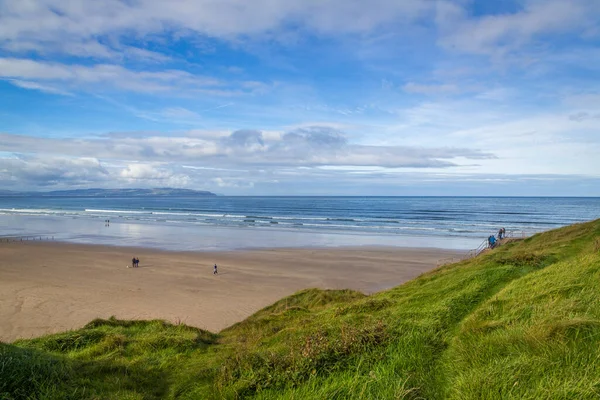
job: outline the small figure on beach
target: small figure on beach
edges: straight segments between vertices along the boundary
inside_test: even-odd
[[[219,274],[218,273],[217,268],[217,264],[215,264],[213,270],[213,275]]]
[[[136,259],[134,256],[132,259],[132,268],[135,268],[136,266]]]
[[[135,268],[139,266],[139,259],[135,257],[133,257],[132,260],[132,267]]]

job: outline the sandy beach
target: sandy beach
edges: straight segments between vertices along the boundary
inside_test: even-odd
[[[348,288],[370,293],[398,285],[436,267],[437,261],[458,254],[451,250],[420,248],[374,248],[282,249],[222,252],[171,252],[119,247],[84,245],[53,242],[0,243],[0,340],[5,342],[78,328],[95,318],[107,318],[113,315],[125,319],[163,319],[173,322],[179,322],[216,332],[246,317],[283,297],[305,288],[341,289]],[[129,268],[133,256],[140,258],[140,268]],[[219,275],[213,275],[213,264],[218,263]]]

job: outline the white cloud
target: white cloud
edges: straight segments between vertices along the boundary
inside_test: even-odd
[[[405,21],[415,20],[431,9],[430,3],[419,0],[394,1],[390,0],[375,0],[368,4],[358,0],[292,0],[284,2],[265,0],[250,2],[239,0],[224,0],[217,2],[209,0],[174,0],[168,3],[154,0],[142,0],[135,2],[119,0],[108,0],[101,2],[91,2],[84,0],[63,1],[57,0],[31,0],[19,2],[3,1],[0,5],[4,22],[0,31],[0,40],[8,41],[36,40],[57,41],[70,37],[85,38],[89,39],[108,34],[118,35],[132,32],[142,36],[172,30],[184,35],[187,30],[210,36],[248,35],[273,31],[282,28],[287,24],[295,24],[318,32],[363,32],[371,30],[381,24],[396,20]]]
[[[269,41],[287,36],[320,35],[347,36],[354,41],[375,36],[382,32],[391,32],[400,38],[413,33],[406,25],[418,26],[420,22],[434,18],[439,30],[438,42],[447,50],[501,57],[523,48],[531,50],[530,44],[548,34],[570,33],[590,36],[599,22],[600,2],[585,0],[524,0],[518,12],[474,17],[468,12],[467,2],[460,0],[377,0],[366,3],[360,0],[295,0],[283,1],[261,0],[250,2],[242,0],[176,0],[168,2],[153,0],[108,0],[100,2],[81,0],[36,0],[18,1],[0,0],[0,47],[8,57],[0,59],[0,77],[38,85],[38,90],[54,87],[55,93],[106,87],[145,93],[160,93],[171,92],[226,96],[261,93],[271,90],[276,84],[253,80],[226,82],[206,76],[197,76],[181,70],[162,70],[135,71],[115,64],[129,59],[142,60],[147,63],[167,63],[172,59],[159,51],[177,40],[184,39],[191,43],[204,43],[208,37],[232,41],[238,50],[243,49],[246,41]],[[409,81],[403,88],[408,94],[455,94],[463,88],[451,83],[428,84]],[[71,65],[17,58],[32,51],[49,57],[55,54],[106,60],[99,64],[80,63]],[[365,111],[337,106],[332,112],[347,116]],[[134,38],[141,48],[122,43],[124,38]],[[536,60],[535,51],[526,51],[526,56]],[[392,82],[382,80],[382,85],[389,88]],[[240,67],[230,67],[230,71],[241,72]],[[385,52],[395,51],[386,45]],[[286,45],[297,42],[291,39]]]
[[[169,57],[156,51],[149,43],[159,44],[158,48],[164,48],[173,40],[188,39],[197,43],[199,52],[206,37],[228,40],[237,45],[249,40],[278,40],[287,45],[298,42],[303,34],[359,37],[364,38],[383,32],[392,32],[400,37],[410,35],[405,26],[419,26],[420,22],[434,19],[439,29],[438,42],[447,49],[462,52],[500,56],[526,45],[542,35],[572,32],[588,38],[597,35],[598,18],[600,3],[592,0],[523,0],[518,12],[474,17],[468,12],[468,2],[461,0],[375,0],[368,2],[360,0],[290,0],[286,1],[258,0],[250,2],[243,0],[174,0],[169,2],[154,0],[107,0],[99,2],[83,0],[26,0],[20,1],[0,0],[0,48],[15,55],[34,51],[42,55],[63,54],[78,57],[104,59],[116,62],[126,59],[134,59],[160,63],[170,61]],[[123,37],[136,38],[146,49],[121,43]],[[239,67],[230,67],[231,72],[240,72]]]
[[[214,78],[196,75],[180,70],[144,71],[135,71],[118,65],[106,64],[98,64],[90,66],[74,64],[70,65],[58,63],[16,58],[0,58],[0,79],[7,79],[22,87],[41,90],[55,87],[39,82],[48,82],[75,90],[92,89],[100,90],[107,87],[143,93],[169,92],[184,93],[206,93],[214,95],[236,95],[258,91],[264,91],[267,85],[257,87],[253,81],[250,86],[243,82],[225,82]],[[56,93],[61,92],[68,92],[62,88],[54,89]]]
[[[525,106],[523,110],[504,105],[513,98],[509,91],[503,94],[465,99],[447,99],[424,102],[414,107],[398,110],[401,123],[388,125],[382,132],[387,146],[402,144],[413,147],[437,147],[462,145],[494,153],[498,158],[477,160],[477,166],[469,166],[469,160],[458,158],[454,162],[461,167],[448,170],[454,173],[465,172],[484,175],[494,174],[519,175],[525,173],[565,175],[597,176],[600,169],[600,160],[596,155],[600,150],[600,141],[598,137],[599,122],[597,109],[589,102],[593,98],[587,98],[588,107],[582,108],[581,99],[569,99],[568,103],[542,109]],[[530,103],[536,98],[529,98]]]
[[[190,183],[190,177],[185,174],[177,174],[173,172],[172,168],[162,166],[158,164],[138,163],[128,165],[119,172],[119,177],[128,183],[134,186],[158,186],[181,187],[187,187]]]
[[[360,0],[290,0],[286,1],[258,0],[250,2],[243,0],[175,0],[171,1],[141,0],[133,2],[126,0],[106,0],[98,2],[83,0],[26,0],[20,1],[0,0],[0,48],[14,55],[35,52],[46,57],[61,55],[108,60],[115,62],[130,59],[161,63],[171,61],[169,57],[149,48],[164,48],[172,41],[185,39],[197,44],[196,51],[206,52],[206,38],[215,38],[231,42],[238,46],[242,42],[265,41],[278,41],[287,45],[298,42],[305,32],[318,35],[367,34],[384,26],[401,26],[412,23],[431,11],[433,3],[421,0],[374,0],[367,4]],[[242,90],[255,92],[269,89],[259,82],[252,88],[249,81]],[[139,47],[128,46],[124,38],[137,38]],[[231,95],[231,91],[213,90],[214,95]],[[137,84],[135,91],[144,91]],[[233,66],[232,72],[240,71]]]
[[[47,154],[42,154],[5,157],[0,156],[0,184],[7,187],[9,186],[42,188],[63,187],[116,186],[157,187],[161,186],[178,187],[185,187],[190,185],[191,179],[187,174],[175,171],[178,167],[159,163],[131,163],[123,167],[120,163],[102,162],[96,158],[84,157],[64,157],[45,153]]]
[[[124,178],[133,180],[142,179],[166,179],[171,177],[172,173],[162,170],[158,169],[154,166],[149,164],[129,164],[126,168],[121,171],[120,176]]]
[[[227,136],[214,135],[169,137],[165,136],[130,136],[122,135],[85,139],[63,138],[38,138],[16,135],[0,134],[0,151],[19,153],[49,153],[65,156],[77,156],[88,155],[107,160],[136,160],[141,161],[190,163],[203,166],[237,168],[245,166],[254,168],[265,167],[338,165],[419,168],[442,168],[455,166],[455,159],[478,160],[493,158],[492,154],[474,149],[445,147],[375,146],[352,144],[342,132],[326,127],[309,127],[284,133],[268,134],[254,130],[241,130],[233,132]],[[135,173],[143,173],[147,167],[134,166],[132,170],[124,170],[122,177],[133,177]]]
[[[453,2],[443,1],[438,3],[436,20],[442,32],[440,43],[447,49],[470,53],[498,56],[503,56],[531,43],[545,34],[580,33],[586,32],[590,27],[597,26],[599,21],[600,5],[597,1],[581,0],[525,0],[522,8],[519,12],[490,15],[473,18],[468,17],[465,9]]]
[[[92,158],[78,158],[50,156],[27,156],[4,158],[0,158],[0,182],[15,182],[22,185],[31,184],[38,186],[52,186],[57,184],[68,183],[74,185],[88,184],[103,181],[108,177],[109,173],[103,166],[98,159]]]
[[[173,60],[169,57],[157,52],[141,48],[125,45],[115,42],[111,46],[99,42],[93,39],[79,38],[75,36],[55,43],[43,38],[36,40],[10,41],[0,42],[1,47],[10,52],[16,54],[29,52],[33,52],[45,56],[52,56],[56,54],[62,54],[82,58],[89,58],[109,60],[113,62],[132,61],[140,61],[158,63],[165,63]]]
[[[18,87],[26,89],[35,90],[48,93],[68,96],[72,96],[71,93],[55,87],[34,82],[13,79],[8,82]]]
[[[514,12],[481,16],[472,14],[469,0],[373,0],[291,0],[287,1],[199,0],[109,0],[98,2],[83,0],[0,0],[0,78],[20,88],[62,95],[90,91],[120,109],[146,119],[144,129],[158,129],[150,122],[207,127],[203,131],[124,133],[91,138],[49,138],[0,134],[0,150],[30,156],[5,161],[4,176],[16,177],[7,164],[35,180],[36,167],[50,183],[65,170],[56,158],[97,157],[115,182],[149,185],[160,181],[177,185],[205,183],[214,187],[239,188],[257,180],[260,170],[277,170],[279,175],[346,178],[350,174],[371,176],[411,171],[444,171],[489,175],[497,171],[515,175],[524,171],[587,175],[598,169],[598,94],[586,76],[541,80],[542,63],[547,75],[581,65],[592,72],[600,53],[590,49],[598,35],[600,2],[589,0],[518,0]],[[293,74],[279,74],[285,68],[268,57],[304,62],[333,44],[337,46],[323,63],[346,61],[349,75],[358,77],[340,90],[311,76],[292,65]],[[211,38],[229,41],[233,52],[265,50],[257,66],[214,65],[212,59],[198,66],[175,59],[192,53],[216,51],[224,44]],[[545,60],[514,79],[509,70],[500,76],[489,72],[487,59],[541,59]],[[276,87],[272,97],[235,99],[235,106],[211,120],[206,112],[234,105],[230,98],[216,102],[205,97],[261,94]],[[315,50],[297,57],[288,49],[280,54],[281,46],[301,49],[304,37],[320,39]],[[297,85],[256,80],[270,74],[312,82]],[[138,101],[142,96],[112,96],[111,89],[159,96]],[[229,80],[194,74],[181,69],[225,73]],[[169,105],[166,94],[180,94],[190,101]],[[441,62],[430,71],[415,71],[415,60],[422,64]],[[268,126],[271,130],[225,130],[232,126]],[[433,96],[429,101],[414,105],[414,94]],[[381,70],[364,67],[382,56]],[[195,172],[189,174],[175,165],[184,162]],[[406,54],[417,46],[421,48],[416,59]],[[453,95],[480,92],[468,100]],[[582,81],[590,94],[576,92]],[[407,65],[393,63],[402,57],[409,57]],[[336,174],[316,169],[337,167]],[[173,43],[186,41],[185,52]],[[75,114],[72,127],[83,123]],[[444,53],[426,46],[442,45]],[[561,41],[547,41],[561,34]],[[35,133],[44,136],[43,126]],[[91,170],[88,175],[103,178]],[[231,171],[220,174],[205,171]]]
[[[556,184],[585,195],[598,195],[598,178],[583,175],[547,174],[521,174],[453,172],[423,170],[411,171],[404,169],[366,167],[362,168],[342,167],[313,168],[309,167],[293,167],[237,169],[202,167],[182,167],[176,163],[137,162],[101,162],[94,159],[56,157],[39,155],[34,157],[0,157],[0,184],[4,188],[18,190],[55,189],[101,187],[107,188],[124,187],[181,187],[233,194],[253,193],[278,194],[388,194],[429,194],[434,195],[447,194],[448,187],[463,194],[505,195],[510,194],[540,194],[540,189],[549,194],[556,194]],[[570,191],[557,193],[574,194]]]
[[[199,77],[184,71],[176,70],[170,70],[155,72],[133,71],[117,65],[101,64],[91,66],[77,65],[69,65],[56,63],[36,61],[27,59],[5,58],[0,58],[0,78],[28,79],[46,81],[66,82],[73,85],[84,84],[106,84],[129,90],[145,92],[166,91],[178,87],[202,88],[219,85],[219,81],[212,78]]]
[[[249,181],[245,178],[225,178],[217,177],[212,179],[211,178],[211,182],[219,188],[223,188],[250,189],[254,187],[254,182]]]

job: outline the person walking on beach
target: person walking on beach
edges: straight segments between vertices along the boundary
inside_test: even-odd
[[[218,273],[217,268],[217,264],[215,264],[214,267],[213,271],[213,275],[219,274]]]
[[[132,268],[135,268],[136,266],[136,259],[134,256],[132,259]]]
[[[141,261],[137,258],[136,257],[135,262],[136,268],[139,267],[139,261]]]

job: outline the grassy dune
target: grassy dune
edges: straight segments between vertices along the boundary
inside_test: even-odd
[[[97,320],[76,331],[0,345],[0,399],[64,399],[247,398],[270,399],[544,399],[595,399],[600,397],[600,220],[540,234],[525,240],[512,242],[474,259],[440,268],[394,289],[368,296],[352,291],[305,290],[280,301],[218,334],[160,321]]]

